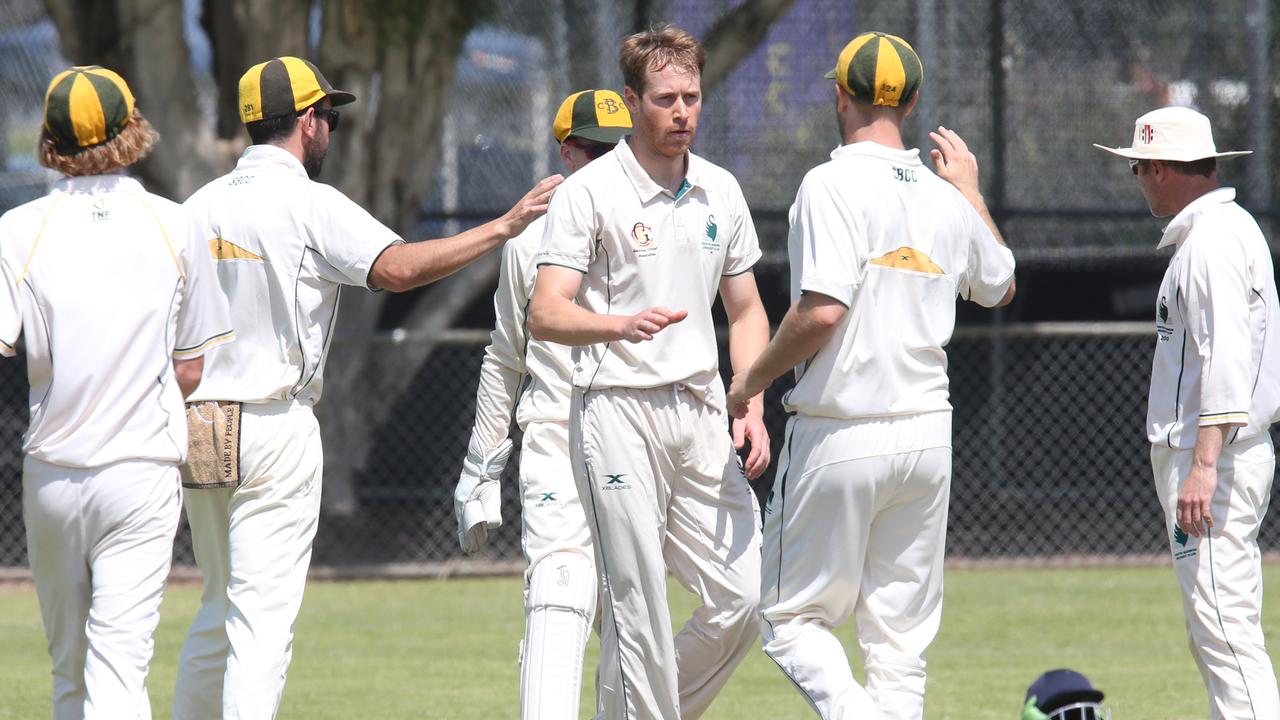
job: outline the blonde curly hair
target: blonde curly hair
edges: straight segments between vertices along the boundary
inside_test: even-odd
[[[60,145],[47,128],[43,127],[37,151],[37,160],[43,166],[70,176],[86,176],[112,173],[133,165],[147,156],[159,139],[159,135],[136,108],[124,128],[114,137],[102,143],[87,148],[67,150]]]

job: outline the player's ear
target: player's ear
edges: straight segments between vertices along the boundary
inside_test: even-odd
[[[912,93],[912,95],[905,105],[902,106],[902,113],[901,118],[905,120],[914,110],[918,104],[919,96],[919,88]]]
[[[623,97],[624,101],[627,106],[629,111],[633,116],[637,114],[639,109],[639,96],[629,85],[624,87]]]

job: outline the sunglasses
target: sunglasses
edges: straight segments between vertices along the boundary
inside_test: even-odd
[[[1143,160],[1131,159],[1128,161],[1131,171],[1135,176],[1138,175],[1138,167],[1148,161]]]
[[[328,108],[314,108],[314,114],[326,120],[328,125],[329,131],[333,132],[337,130],[339,126],[340,114],[336,109]]]

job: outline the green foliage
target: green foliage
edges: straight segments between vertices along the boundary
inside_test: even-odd
[[[952,571],[948,575],[942,630],[931,651],[925,716],[931,720],[995,720],[1018,717],[1026,687],[1043,670],[1065,666],[1083,672],[1104,691],[1117,718],[1193,718],[1206,716],[1205,692],[1187,650],[1174,576],[1169,567]],[[518,695],[518,644],[522,630],[521,589],[518,577],[451,581],[311,583],[299,618],[293,658],[280,719],[429,717],[462,720],[514,716]],[[49,716],[49,673],[36,598],[30,587],[0,587],[0,720]],[[710,720],[765,720],[812,717],[802,698],[764,654],[752,651],[706,717]],[[177,585],[167,592],[149,686],[155,717],[167,717],[182,636],[198,602],[198,588]],[[677,587],[672,593],[673,616],[681,620],[689,615],[693,599]],[[1280,623],[1280,607],[1272,597],[1263,619],[1274,651],[1274,630]],[[856,654],[858,645],[851,626],[839,631],[847,649]],[[589,672],[582,692],[584,713],[593,703]],[[1280,567],[1267,567],[1266,585],[1280,583]],[[597,656],[594,639],[588,661],[594,665]]]

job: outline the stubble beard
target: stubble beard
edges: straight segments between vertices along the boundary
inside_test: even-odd
[[[327,145],[322,145],[318,138],[314,140],[308,141],[304,144],[304,150],[303,165],[309,177],[314,180],[319,176],[327,150]]]

